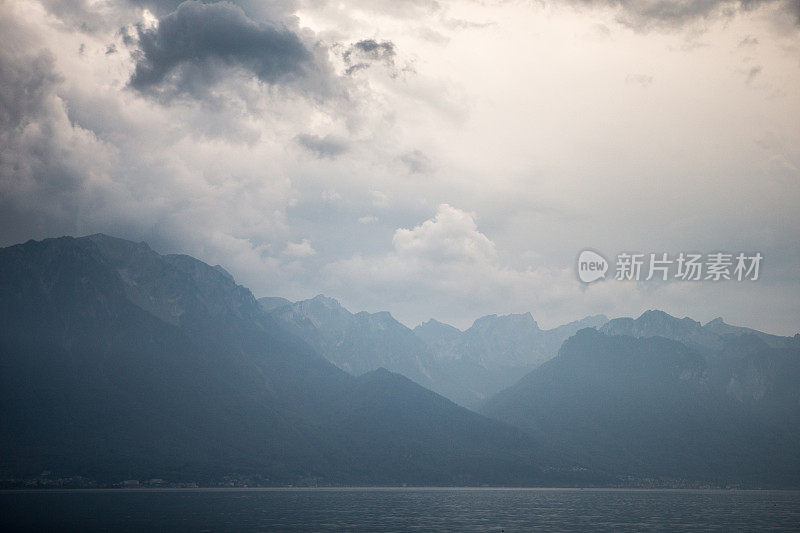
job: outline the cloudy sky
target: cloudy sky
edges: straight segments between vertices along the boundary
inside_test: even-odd
[[[324,292],[353,310],[388,310],[410,327],[432,316],[464,328],[481,314],[531,311],[543,328],[591,314],[634,315],[652,307],[703,321],[722,316],[729,322],[789,335],[800,330],[800,8],[799,0],[510,0],[258,1],[207,2],[167,0],[0,0],[0,246],[48,237],[101,232],[148,243],[159,252],[182,252],[225,267],[256,294],[302,299]],[[762,252],[764,259],[759,280],[742,282],[577,281],[575,259],[584,247],[600,251],[613,262],[618,252]]]

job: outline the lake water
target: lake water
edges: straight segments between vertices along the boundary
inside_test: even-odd
[[[768,491],[515,489],[366,489],[220,489],[56,491],[0,492],[0,524],[5,531],[12,530],[205,531],[262,531],[285,530],[337,531],[348,530],[373,531],[526,531],[535,530],[580,531],[590,529],[629,531],[653,530],[686,531],[775,529],[782,530],[800,530],[800,492]]]

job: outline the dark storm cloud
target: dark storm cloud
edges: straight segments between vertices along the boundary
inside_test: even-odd
[[[21,59],[3,50],[0,53],[0,119],[0,135],[3,141],[9,141],[15,130],[27,121],[34,120],[44,114],[46,97],[62,78],[53,71],[53,57],[48,53],[44,52]]]
[[[394,61],[396,53],[394,44],[390,41],[378,41],[371,39],[359,41],[353,44],[344,51],[342,57],[348,66],[346,73],[351,74],[357,71],[368,67],[373,63],[382,63],[391,68],[394,68]]]
[[[135,70],[129,84],[142,92],[197,92],[198,88],[212,83],[217,79],[221,67],[241,67],[250,71],[262,81],[272,84],[302,77],[314,69],[314,57],[295,32],[282,25],[260,23],[248,17],[240,7],[228,2],[205,4],[195,1],[188,1],[179,5],[175,11],[161,18],[156,29],[138,28],[139,46]]]
[[[346,59],[351,53],[356,52],[361,57],[368,58],[374,60],[379,60],[390,61],[395,55],[395,51],[393,43],[389,41],[378,42],[372,39],[357,41],[345,54]]]
[[[428,172],[432,169],[432,164],[428,156],[420,150],[414,150],[400,156],[400,161],[406,166],[410,173],[415,174],[423,174]]]
[[[789,0],[785,2],[784,9],[788,16],[793,18],[793,21],[800,27],[800,0]]]
[[[348,146],[346,142],[330,135],[322,137],[314,134],[301,134],[296,137],[296,141],[304,148],[320,158],[334,158],[348,150]]]
[[[92,6],[88,0],[72,0],[68,1],[60,0],[41,0],[42,6],[47,10],[49,14],[55,17],[64,25],[72,29],[92,33],[103,30],[109,22],[107,19],[96,6]]]
[[[0,12],[0,32],[4,44],[0,49],[0,242],[8,243],[44,235],[48,231],[68,231],[74,229],[68,222],[74,219],[75,211],[65,199],[80,192],[80,173],[76,171],[59,139],[63,124],[54,119],[63,110],[55,94],[63,79],[56,71],[53,56],[47,51],[37,50],[29,36],[17,28],[13,21]]]
[[[738,10],[752,10],[768,4],[781,4],[783,12],[792,17],[795,23],[800,23],[800,0],[645,0],[575,0],[578,4],[599,5],[609,5],[622,8],[624,14],[620,17],[620,21],[638,29],[647,29],[655,27],[680,27],[684,25],[720,12],[730,14]]]

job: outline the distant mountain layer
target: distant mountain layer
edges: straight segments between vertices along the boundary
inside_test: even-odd
[[[581,328],[602,326],[608,319],[602,315],[591,317],[549,330],[541,330],[530,314],[497,316],[491,315],[477,319],[471,328],[463,332],[433,319],[411,330],[397,321],[387,312],[371,314],[363,312],[353,314],[333,299],[319,295],[314,298],[293,303],[273,298],[259,299],[263,307],[289,331],[307,340],[327,359],[350,374],[357,375],[382,367],[398,372],[462,405],[470,407],[511,385],[536,366],[555,356],[562,342]]]
[[[529,314],[481,317],[466,331],[432,320],[410,330],[386,313],[352,313],[324,295],[296,303],[280,298],[256,299],[221,266],[210,266],[186,255],[159,255],[143,244],[96,234],[89,237],[51,239],[0,249],[0,480],[35,477],[47,470],[58,476],[82,476],[104,482],[134,479],[211,482],[241,476],[271,484],[563,485],[671,483],[800,488],[800,336],[780,337],[714,320],[706,324],[652,310],[636,318],[593,317],[544,331]],[[456,405],[444,395],[464,405],[479,405],[480,415]]]
[[[377,370],[356,379],[319,356],[310,344],[289,333],[223,270],[183,255],[158,255],[147,246],[102,235],[53,239],[0,249],[0,478],[32,477],[46,470],[60,476],[82,476],[102,480],[163,478],[169,480],[211,481],[227,475],[256,477],[266,483],[429,484],[530,484],[553,478],[553,468],[530,437],[521,431],[466,410],[396,374]],[[355,328],[392,328],[382,317],[351,317]]]
[[[563,341],[582,328],[602,326],[608,319],[601,315],[590,317],[549,330],[541,330],[530,313],[498,316],[490,315],[479,318],[464,332],[432,320],[415,327],[414,333],[426,343],[451,381],[455,386],[451,388],[454,400],[472,407],[522,378],[525,374],[556,355]],[[442,390],[442,394],[448,394],[449,390]]]
[[[477,319],[470,328],[463,332],[455,328],[432,319],[416,327],[413,332],[429,346],[437,358],[445,360],[452,359],[467,360],[486,368],[498,367],[515,368],[532,368],[555,356],[562,342],[579,330],[588,327],[600,327],[609,320],[603,315],[592,316],[549,330],[541,330],[530,313],[503,315],[488,315]]]
[[[401,374],[426,387],[436,389],[436,363],[426,345],[406,327],[397,321],[387,312],[371,314],[365,312],[351,313],[335,300],[320,295],[312,299],[273,307],[269,313],[288,331],[304,339],[326,358],[340,368],[356,376],[381,368],[385,368]]]
[[[526,429],[531,435],[561,450],[569,459],[618,478],[646,478],[703,481],[720,485],[795,487],[800,485],[800,340],[787,337],[771,346],[758,335],[738,331],[711,340],[712,332],[687,319],[679,320],[664,313],[649,312],[636,320],[612,321],[598,331],[587,328],[565,342],[558,356],[537,368],[516,384],[493,397],[483,405],[480,412]]]
[[[782,337],[768,334],[748,328],[732,326],[725,323],[722,318],[717,318],[704,325],[689,318],[678,319],[662,311],[652,310],[644,312],[638,319],[629,318],[617,318],[610,321],[601,327],[600,331],[608,335],[623,335],[641,338],[659,336],[682,342],[690,346],[703,350],[720,350],[725,344],[725,338],[752,335],[757,337],[770,347],[777,348],[784,348],[793,345],[794,341],[791,337]]]

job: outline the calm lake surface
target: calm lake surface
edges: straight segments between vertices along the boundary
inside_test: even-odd
[[[0,530],[179,531],[270,531],[301,530],[324,531],[520,531],[543,530],[574,531],[592,529],[626,531],[655,530],[800,530],[800,491],[758,491],[539,489],[396,489],[220,489],[54,491],[0,492]]]

